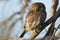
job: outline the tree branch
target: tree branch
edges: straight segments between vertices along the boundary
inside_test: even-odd
[[[33,39],[38,35],[39,35],[40,32],[47,26],[51,23],[56,21],[57,19],[60,15],[60,7],[55,14],[56,15],[54,15],[49,19],[42,25],[41,25],[43,28],[36,29],[37,32],[38,30],[38,33],[34,32],[37,33],[32,37],[33,33],[30,37],[31,37],[33,38],[29,38],[30,40]]]
[[[33,34],[30,36],[29,40],[33,40],[37,35],[39,35],[40,32],[47,26],[51,23],[51,26],[50,26],[52,28],[54,26],[54,24],[57,19],[59,17],[59,14],[60,12],[59,11],[60,11],[60,7],[57,12],[56,12],[57,6],[58,6],[58,2],[59,2],[59,0],[52,0],[52,7],[51,7],[51,10],[50,13],[52,14],[50,19],[47,20],[42,26],[42,28],[36,29],[36,31],[38,31],[38,33],[36,33],[34,30]],[[55,14],[55,13],[57,13]],[[58,13],[59,12],[59,13]],[[33,35],[33,36],[32,36]]]
[[[25,2],[22,7],[20,11],[21,15],[21,19],[24,14],[26,7],[27,9],[28,3],[31,1],[29,0],[24,0]]]
[[[13,28],[17,21],[22,20],[25,10],[28,4],[29,0],[25,0],[25,5],[24,3],[20,11],[20,16],[21,14],[20,18],[19,18],[15,21],[11,24],[13,25],[9,25],[11,26],[7,29],[6,30],[4,37],[4,39],[8,40],[9,34],[11,29]],[[6,20],[6,22],[10,20],[10,19],[16,15],[16,13],[14,14],[9,18]],[[18,14],[19,14],[19,13],[18,12]]]
[[[49,39],[51,39],[55,36],[54,31],[55,27],[54,29],[55,23],[56,22],[52,22],[51,24],[50,22],[49,28],[45,36],[46,37],[48,38],[50,36],[52,37]],[[59,0],[52,0],[52,1],[51,5],[52,3],[50,11],[51,16],[50,14],[51,18],[56,12],[57,7],[59,2]]]

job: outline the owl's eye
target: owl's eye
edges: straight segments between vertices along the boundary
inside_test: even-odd
[[[38,8],[40,11],[41,7],[41,6],[39,6]]]
[[[39,5],[38,10],[44,10],[42,6],[40,6]]]

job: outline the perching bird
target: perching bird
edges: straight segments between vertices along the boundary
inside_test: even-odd
[[[46,9],[44,4],[42,3],[37,3],[39,2],[35,3],[32,4],[28,13],[26,16],[24,28],[23,34],[22,32],[21,36],[18,37],[22,38],[27,31],[32,30],[30,31],[36,30],[37,26],[39,26],[40,28],[40,24],[41,26],[44,22],[46,18]],[[41,27],[41,28],[42,28],[43,27]]]

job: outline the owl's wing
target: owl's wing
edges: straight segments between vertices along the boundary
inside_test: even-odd
[[[27,27],[27,30],[29,30],[34,27],[34,22],[36,18],[34,14],[36,12],[32,11],[29,11],[27,15],[26,16],[25,21],[25,25],[24,25],[26,29]]]
[[[47,14],[45,13],[47,12],[43,12],[40,17],[40,22],[41,24],[45,22]]]
[[[27,29],[27,30],[31,29],[32,30],[40,27],[41,23],[42,25],[44,21],[45,21],[46,17],[46,12],[37,12],[39,11],[35,12],[31,11],[26,15],[25,26]]]
[[[36,26],[36,29],[39,29],[40,28],[42,29],[43,27],[41,25],[43,25],[44,22],[45,22],[47,13],[46,12],[44,12],[42,14],[40,14],[40,18],[38,22],[40,23]],[[40,21],[40,22],[39,21]]]

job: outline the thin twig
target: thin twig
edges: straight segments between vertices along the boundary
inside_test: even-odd
[[[4,39],[8,40],[6,39],[10,37],[9,36],[11,30],[14,26],[20,19],[19,17],[17,20],[12,23],[8,29],[7,28],[4,36]]]
[[[10,30],[14,27],[15,24],[17,23],[17,21],[22,20],[24,13],[29,1],[28,0],[25,0],[25,4],[23,4],[23,5],[20,12],[21,15],[20,18],[17,19],[16,21],[12,23],[12,25],[6,31],[4,39],[6,39],[7,40],[7,37],[9,37]],[[10,20],[13,16],[15,16],[16,14],[12,15],[8,20]],[[6,36],[8,36],[6,37]]]
[[[11,20],[16,14],[15,12],[12,16],[11,14],[11,16],[0,23],[1,26],[6,26],[7,22]]]
[[[20,11],[21,15],[22,18],[24,14],[27,7],[28,7],[28,2],[29,4],[30,0],[24,0],[25,2],[22,7]]]
[[[59,2],[59,0],[52,0],[52,1],[51,5],[52,3],[50,11],[51,16],[50,14],[51,18],[56,12],[57,7]],[[45,37],[48,36],[52,36],[50,39],[50,40],[53,39],[53,38],[55,34],[54,35],[54,30],[55,22],[51,22],[53,23],[50,23],[48,31],[45,36]]]

